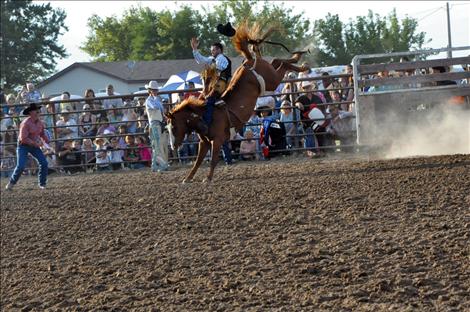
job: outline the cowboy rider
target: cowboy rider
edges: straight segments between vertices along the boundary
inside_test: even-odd
[[[223,54],[223,45],[217,41],[211,45],[211,56],[205,57],[198,51],[199,42],[197,38],[191,38],[191,46],[193,51],[193,55],[197,63],[209,65],[215,64],[218,74],[218,82],[215,90],[206,96],[206,108],[203,116],[203,120],[207,127],[203,132],[207,133],[207,131],[212,122],[213,111],[215,106],[223,105],[224,103],[222,100],[216,101],[222,94],[226,88],[231,77],[231,60]]]

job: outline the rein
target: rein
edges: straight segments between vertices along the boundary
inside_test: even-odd
[[[248,40],[248,43],[251,44],[255,45],[259,45],[262,43],[267,43],[273,45],[277,45],[282,47],[289,53],[295,54],[298,53],[304,54],[305,53],[310,53],[310,50],[308,49],[305,51],[296,51],[292,52],[282,43],[272,41],[264,40],[266,41],[258,40]]]

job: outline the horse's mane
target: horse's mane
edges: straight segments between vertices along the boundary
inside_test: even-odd
[[[205,83],[209,82],[209,84],[206,89],[205,87],[204,89],[208,91],[213,90],[215,87],[217,83],[218,79],[217,80],[218,76],[217,70],[215,64],[213,64],[209,66],[205,66],[204,70],[201,72],[201,76],[203,80]]]
[[[171,111],[171,114],[173,114],[186,108],[192,109],[195,108],[201,108],[205,106],[205,104],[204,100],[201,100],[193,96],[192,96],[187,99],[183,100],[180,104],[176,105]]]
[[[264,35],[260,35],[261,33],[261,24],[257,23],[250,27],[247,21],[244,21],[237,27],[235,36],[232,38],[232,42],[236,51],[237,51],[244,56],[246,60],[251,60],[253,59],[252,55],[249,50],[249,44],[253,44],[258,45],[262,43],[269,35],[277,29],[276,27],[270,27]]]

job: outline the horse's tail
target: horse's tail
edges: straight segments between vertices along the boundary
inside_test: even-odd
[[[260,36],[261,28],[260,24],[256,23],[250,28],[247,21],[244,21],[241,25],[237,27],[236,33],[234,37],[232,38],[232,42],[236,50],[241,54],[248,60],[252,60],[253,58],[249,50],[249,44],[259,45],[273,32],[278,28],[272,26],[264,35]]]

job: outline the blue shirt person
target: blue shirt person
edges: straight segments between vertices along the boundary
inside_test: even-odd
[[[157,172],[166,171],[168,168],[167,157],[163,153],[165,150],[164,146],[168,144],[167,140],[162,136],[163,122],[164,108],[160,98],[158,95],[158,83],[152,79],[145,87],[149,92],[149,96],[146,100],[145,105],[146,110],[149,121],[151,145],[152,147],[152,158],[151,167],[152,171]]]

